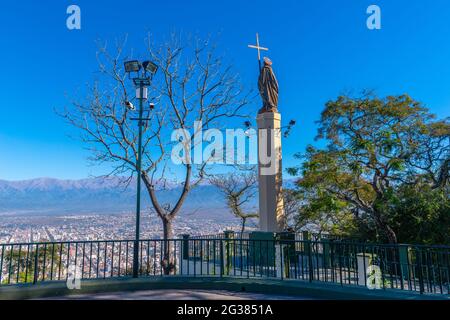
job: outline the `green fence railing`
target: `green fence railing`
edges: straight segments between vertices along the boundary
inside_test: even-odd
[[[319,241],[307,240],[291,240],[287,237],[271,240],[260,240],[236,237],[230,235],[218,238],[200,238],[185,236],[179,239],[164,240],[160,239],[139,240],[139,277],[181,276],[198,277],[204,276],[273,279],[334,283],[344,286],[358,286],[384,290],[404,290],[418,292],[425,294],[439,294],[448,295],[450,291],[450,247],[444,246],[399,245],[375,244],[338,241],[324,239]],[[0,286],[49,281],[64,281],[75,278],[84,279],[100,279],[132,276],[134,240],[118,240],[116,241],[86,241],[0,244]]]

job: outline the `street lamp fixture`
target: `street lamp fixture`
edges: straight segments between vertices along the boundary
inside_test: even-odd
[[[124,67],[125,65],[125,71],[128,73],[139,72],[141,68],[141,66],[140,62],[136,60],[131,60],[133,61],[129,61],[125,62]]]
[[[150,61],[146,61],[141,64],[138,60],[135,60],[124,62],[125,71],[126,71],[131,79],[133,73],[134,75],[132,80],[136,88],[136,97],[139,101],[139,117],[130,119],[138,121],[139,134],[138,141],[138,151],[136,167],[137,175],[137,191],[136,214],[136,220],[135,235],[133,255],[133,277],[137,279],[139,271],[139,251],[140,229],[141,194],[142,150],[142,133],[143,121],[150,119],[143,117],[143,107],[144,103],[147,99],[148,86],[150,86],[152,78],[158,69],[157,65]],[[127,101],[125,104],[128,109],[132,111],[137,110],[131,102]]]
[[[158,70],[158,66],[154,63],[150,61],[144,61],[142,64],[143,67],[145,71],[150,73],[152,75],[156,74],[157,70]]]

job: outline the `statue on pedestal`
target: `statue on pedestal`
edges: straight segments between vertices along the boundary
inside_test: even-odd
[[[284,209],[282,187],[282,159],[281,136],[281,116],[278,111],[278,98],[279,90],[278,83],[272,68],[272,62],[269,58],[265,58],[261,61],[260,51],[267,51],[270,49],[260,46],[258,33],[256,36],[256,45],[248,45],[248,48],[257,49],[258,53],[258,69],[259,73],[258,82],[258,89],[262,99],[263,105],[259,111],[257,117],[258,131],[258,165],[259,221],[260,235],[253,234],[256,237],[263,236],[259,239],[274,239],[274,233],[284,231],[285,225]]]
[[[263,103],[263,107],[259,110],[259,114],[267,112],[278,112],[278,83],[272,68],[272,61],[268,58],[264,57],[264,65],[260,72],[258,83],[258,87]]]
[[[260,46],[258,32],[256,35],[256,45],[248,45],[248,47],[253,49],[257,49],[258,55],[258,64],[260,73],[258,81],[258,88],[263,101],[263,107],[259,110],[259,114],[265,113],[267,112],[274,113],[278,112],[278,83],[272,69],[272,61],[268,58],[264,56],[264,65],[265,66],[261,67],[261,51],[267,51],[270,49]]]

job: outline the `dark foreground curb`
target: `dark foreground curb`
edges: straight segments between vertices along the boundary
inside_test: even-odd
[[[244,279],[204,277],[200,278],[188,277],[160,277],[156,278],[143,278],[135,279],[131,278],[109,279],[81,280],[81,290],[70,290],[66,287],[66,283],[62,281],[44,282],[36,285],[26,284],[0,287],[0,300],[18,300],[48,298],[83,294],[110,293],[114,292],[169,289],[190,290],[223,290],[235,292],[245,292],[308,297],[313,299],[330,300],[444,300],[450,300],[450,296],[436,295],[421,295],[417,293],[397,290],[370,290],[365,288],[332,284],[301,282],[302,281],[286,280]]]

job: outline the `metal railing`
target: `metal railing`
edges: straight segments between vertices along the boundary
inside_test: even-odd
[[[184,276],[200,277],[204,276],[273,279],[336,283],[345,286],[375,286],[385,290],[394,289],[446,295],[450,293],[450,247],[444,246],[382,245],[324,240],[320,241],[302,240],[256,240],[248,238],[186,238],[180,239],[164,240],[160,239],[144,240],[139,241],[139,277]],[[88,241],[0,244],[0,286],[24,283],[37,283],[45,281],[65,280],[76,277],[80,279],[100,279],[132,276],[134,240],[122,240],[120,241]]]
[[[325,241],[330,240],[334,241],[357,242],[368,242],[355,237],[350,237],[340,236],[324,233],[315,233],[306,231],[304,232],[294,232],[289,234],[294,234],[295,240],[302,241]],[[237,238],[248,239],[250,235],[254,231],[247,231],[243,232],[235,231],[225,231],[225,232],[214,234],[199,235],[189,236],[190,239],[208,239],[231,238]]]

